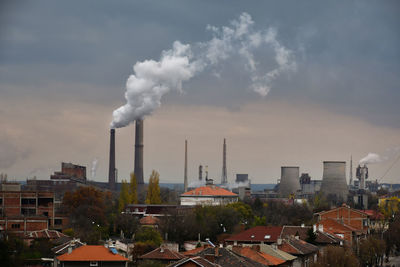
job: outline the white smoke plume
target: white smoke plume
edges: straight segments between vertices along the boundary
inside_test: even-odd
[[[250,187],[250,181],[246,181],[244,182],[237,182],[229,183],[228,186],[229,190],[230,190],[241,187]]]
[[[134,72],[127,80],[125,96],[127,103],[114,111],[110,128],[118,128],[126,126],[135,120],[150,114],[161,105],[161,97],[172,90],[183,92],[182,84],[207,68],[217,65],[236,55],[242,57],[246,63],[244,67],[249,73],[251,82],[250,87],[262,96],[266,96],[272,87],[273,81],[283,74],[296,71],[296,64],[292,51],[283,46],[277,39],[277,29],[269,28],[263,31],[254,30],[254,22],[249,14],[243,13],[227,27],[206,26],[214,34],[212,39],[206,42],[197,43],[190,45],[175,41],[171,49],[163,52],[159,60],[146,60],[135,64],[133,68]],[[259,64],[254,53],[257,48],[265,47],[273,50],[275,68],[269,71],[259,70]]]
[[[193,188],[201,187],[206,185],[206,183],[205,179],[201,180],[197,180],[191,181],[188,185],[188,187]]]
[[[379,154],[373,153],[368,153],[367,156],[366,156],[359,161],[359,164],[363,165],[366,164],[380,163],[384,161],[388,160],[388,157],[377,155]]]
[[[93,181],[96,176],[96,173],[98,165],[98,159],[96,158],[92,161],[91,170],[91,177]]]

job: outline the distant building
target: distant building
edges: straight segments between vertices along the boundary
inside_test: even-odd
[[[248,176],[248,174],[236,174],[236,183],[244,183],[249,181]]]
[[[5,232],[23,236],[33,231],[54,228],[59,221],[55,221],[55,209],[54,204],[55,200],[53,192],[21,191],[0,191],[0,229]],[[3,184],[1,188],[10,189],[10,188]]]
[[[256,226],[237,234],[231,236],[224,241],[229,245],[248,244],[269,244],[276,243],[282,231],[283,226]]]
[[[181,194],[180,199],[180,204],[183,205],[195,206],[196,205],[209,205],[213,206],[218,205],[224,205],[238,201],[238,195],[232,192],[220,187],[211,184],[205,186],[199,187],[185,193]]]

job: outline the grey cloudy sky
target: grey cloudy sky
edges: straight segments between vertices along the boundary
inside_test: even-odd
[[[276,182],[282,165],[299,165],[302,172],[309,172],[314,179],[321,179],[323,160],[348,160],[351,154],[356,161],[369,152],[383,153],[386,149],[400,146],[400,15],[400,2],[393,1],[181,1],[2,1],[0,5],[0,149],[0,171],[16,179],[36,176],[46,178],[59,168],[61,160],[90,166],[94,157],[99,159],[96,180],[106,181],[108,161],[108,132],[113,110],[124,104],[125,84],[135,62],[150,59],[158,60],[162,51],[170,48],[175,40],[191,44],[209,40],[212,36],[206,25],[224,26],[244,12],[251,15],[257,29],[277,28],[279,42],[293,52],[298,71],[279,77],[273,84],[270,92],[264,99],[246,87],[249,78],[239,61],[234,58],[218,66],[218,78],[214,69],[200,74],[183,84],[184,94],[172,92],[163,98],[162,107],[145,121],[145,175],[149,175],[152,169],[160,171],[162,182],[179,182],[183,174],[183,146],[185,138],[189,139],[189,173],[192,180],[196,178],[198,164],[208,165],[211,176],[219,180],[221,175],[222,139],[227,137],[229,180],[236,173],[249,173],[255,183]],[[117,130],[117,166],[121,178],[126,178],[133,167],[133,126]],[[258,59],[267,72],[274,67],[273,56],[269,49],[258,51]],[[380,178],[393,161],[370,166],[371,177]],[[387,174],[384,181],[399,181],[400,163]]]

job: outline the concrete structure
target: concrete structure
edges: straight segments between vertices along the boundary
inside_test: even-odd
[[[203,169],[202,165],[199,165],[199,181],[202,181],[202,167]]]
[[[287,197],[292,194],[296,194],[298,190],[300,190],[301,189],[299,179],[299,167],[296,167],[284,166],[282,167],[281,168],[281,178],[279,188],[279,192],[282,197]]]
[[[109,154],[110,152],[109,159],[109,180],[108,178],[109,188],[111,190],[115,190],[116,188],[116,179],[115,156],[115,129],[111,129],[110,132],[110,149]]]
[[[361,190],[365,190],[365,182],[367,178],[368,180],[368,169],[366,165],[362,166],[358,165],[357,169],[356,170],[356,176],[358,180],[359,178],[359,189]]]
[[[224,137],[223,150],[223,163],[222,170],[221,185],[226,185],[228,182],[227,178],[227,174],[226,157],[226,140]]]
[[[236,174],[236,183],[240,183],[247,182],[249,181],[248,176],[248,174]]]
[[[55,226],[55,220],[54,193],[52,192],[17,191],[0,191],[0,228],[6,232],[22,236],[30,233],[28,232],[52,228]]]
[[[187,159],[187,140],[185,140],[185,155],[184,172],[184,192],[187,192],[188,188],[188,184],[187,169],[187,162],[188,164]]]
[[[224,205],[238,201],[238,195],[227,190],[216,186],[211,184],[206,186],[196,188],[181,195],[180,198],[180,204],[188,206],[203,205]]]
[[[143,169],[143,146],[144,148],[143,141],[143,133],[144,129],[143,120],[141,119],[137,119],[135,123],[136,127],[135,132],[135,154],[134,169],[134,173],[138,184],[144,184]]]
[[[346,179],[346,161],[323,161],[323,178],[321,187],[321,191],[328,196],[334,197],[338,202],[345,201],[347,200],[348,190]]]

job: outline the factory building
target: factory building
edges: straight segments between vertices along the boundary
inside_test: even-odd
[[[20,185],[15,183],[10,184],[2,184],[2,191],[0,191],[0,230],[8,233],[12,233],[21,236],[25,235],[32,231],[54,228],[57,224],[61,225],[63,221],[55,220],[55,198],[53,192],[21,191]]]
[[[213,206],[220,205],[224,205],[238,201],[238,195],[218,186],[211,184],[205,186],[199,187],[184,193],[180,195],[180,205],[187,205],[192,206],[199,205],[206,206],[208,205]]]

